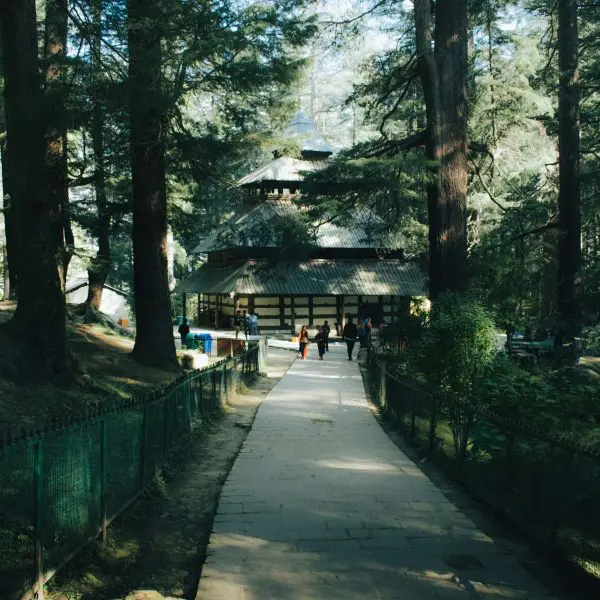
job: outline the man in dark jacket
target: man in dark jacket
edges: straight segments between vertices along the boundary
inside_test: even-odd
[[[346,342],[347,346],[348,354],[348,360],[352,361],[352,352],[358,336],[358,331],[357,327],[353,322],[352,317],[350,316],[343,330],[342,336]]]
[[[327,320],[326,320],[321,328],[325,345],[325,349],[328,353],[329,349],[329,345],[330,327]]]

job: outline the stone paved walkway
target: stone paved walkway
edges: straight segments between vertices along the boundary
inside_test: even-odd
[[[264,402],[223,489],[196,600],[449,600],[458,599],[503,600],[547,600],[552,596],[519,566],[514,558],[476,528],[388,438],[369,411],[357,362],[348,362],[341,347],[334,348],[322,363],[316,359],[316,348],[311,346],[308,361],[297,361]]]

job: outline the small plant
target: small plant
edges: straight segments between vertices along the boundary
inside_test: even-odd
[[[496,353],[495,329],[493,320],[479,302],[465,295],[453,293],[447,293],[434,303],[428,325],[423,335],[418,351],[420,368],[431,384],[438,388],[464,396],[469,393],[474,379],[493,359]]]
[[[589,355],[596,356],[600,356],[600,323],[592,327],[587,330],[584,335],[584,352]]]

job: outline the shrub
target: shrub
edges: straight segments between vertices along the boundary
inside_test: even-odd
[[[420,368],[431,385],[436,388],[463,396],[469,392],[473,381],[493,359],[496,352],[496,334],[493,320],[479,302],[467,295],[447,293],[433,304],[429,323],[423,335],[418,351]]]
[[[600,323],[588,329],[584,335],[584,352],[590,355],[595,356],[600,356]]]
[[[455,455],[464,457],[472,425],[472,413],[464,408],[460,400],[470,399],[474,381],[491,362],[496,354],[495,327],[492,319],[479,302],[468,295],[453,293],[445,293],[433,305],[429,322],[417,351],[417,363],[429,383],[436,391],[439,403],[441,415],[448,419],[452,431]]]

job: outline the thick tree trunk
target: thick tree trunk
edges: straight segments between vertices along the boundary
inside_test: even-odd
[[[443,271],[441,259],[440,185],[440,172],[439,168],[440,156],[440,92],[437,65],[434,54],[431,21],[431,0],[415,0],[416,47],[419,73],[422,84],[425,101],[428,137],[426,145],[426,154],[428,162],[428,174],[427,197],[428,219],[429,259],[429,277],[430,297],[435,300],[443,290]]]
[[[559,223],[561,234],[558,244],[558,310],[560,322],[561,342],[570,342],[578,335],[580,328],[580,313],[578,293],[581,261],[581,240],[580,161],[580,136],[579,115],[580,93],[578,54],[577,4],[575,0],[559,0],[558,7],[559,103]]]
[[[8,253],[7,249],[6,238],[2,250],[3,274],[3,299],[7,301],[10,297],[10,278],[8,262]]]
[[[436,36],[434,53],[431,20],[431,0],[415,0],[416,43],[419,71],[425,97],[428,137],[426,148],[429,164],[430,176],[427,192],[428,201],[430,297],[435,300],[444,291],[461,291],[466,288],[468,276],[467,263],[467,214],[466,207],[467,185],[467,127],[468,105],[467,82],[467,30],[466,5],[464,0],[450,0],[436,5]]]
[[[3,196],[1,204],[3,208],[5,231],[6,252],[4,258],[6,266],[5,271],[5,282],[4,299],[16,300],[17,288],[18,237],[16,217],[16,210],[12,201],[12,194],[10,188],[10,172],[16,167],[10,164],[10,154],[7,142],[4,139],[0,145],[0,154],[2,165],[2,178]],[[0,132],[6,132],[6,122],[4,96],[0,100]],[[3,71],[3,64],[0,62],[0,67]]]
[[[44,47],[45,51],[46,134],[46,160],[48,193],[56,196],[51,201],[59,206],[62,224],[62,243],[60,253],[61,280],[64,287],[66,281],[68,268],[74,249],[74,238],[71,225],[68,187],[67,164],[67,129],[64,105],[64,98],[67,92],[65,81],[66,69],[66,53],[68,26],[67,14],[67,0],[47,0],[46,7]]]
[[[448,0],[436,3],[435,50],[439,78],[440,98],[440,181],[441,259],[443,271],[443,289],[450,291],[463,291],[467,285],[468,276],[467,253],[467,195],[468,173],[467,152],[468,100],[467,77],[468,68],[467,19],[467,9],[466,0]]]
[[[9,164],[9,155],[7,144],[3,143],[0,150],[2,165],[2,184],[4,196],[2,200],[5,232],[5,249],[3,258],[5,266],[4,273],[4,299],[16,300],[17,287],[18,236],[16,218],[16,209],[14,205],[13,196],[10,189],[10,171],[12,167]],[[2,126],[2,130],[5,131],[5,124],[3,120]]]
[[[165,167],[165,124],[164,99],[161,93],[161,10],[154,0],[128,0],[129,30],[129,68],[130,90],[133,217],[134,287],[136,322],[136,337],[133,356],[139,362],[167,369],[178,369],[171,318],[171,309],[167,269],[167,213]]]
[[[20,368],[40,378],[52,376],[67,369],[68,361],[65,340],[65,299],[60,278],[58,261],[61,246],[62,226],[57,195],[46,190],[43,94],[40,82],[36,28],[35,0],[4,0],[0,5],[5,83],[5,102],[8,146],[10,150],[12,164],[10,185],[17,217],[19,242],[18,276],[19,286],[19,302],[14,318],[6,324],[6,330],[17,336],[26,352],[18,359]]]
[[[111,223],[107,203],[104,146],[104,116],[100,92],[100,62],[101,46],[100,42],[102,30],[101,24],[102,0],[93,0],[92,8],[93,12],[94,32],[91,46],[93,66],[93,103],[92,141],[95,164],[95,193],[97,216],[97,225],[96,232],[98,240],[98,250],[88,269],[88,279],[89,283],[87,304],[96,310],[100,310],[103,292],[109,270],[111,258],[110,249],[110,229]]]

